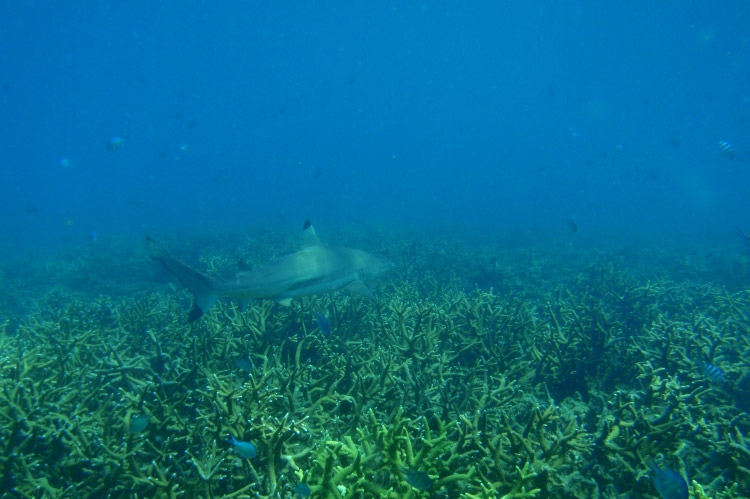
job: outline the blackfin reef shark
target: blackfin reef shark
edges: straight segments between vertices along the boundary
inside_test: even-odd
[[[379,275],[391,268],[394,264],[385,258],[357,249],[323,245],[309,221],[305,221],[303,229],[303,242],[300,250],[276,259],[257,269],[241,270],[231,279],[221,281],[203,273],[172,257],[163,246],[150,237],[146,237],[152,260],[159,260],[194,296],[193,306],[188,317],[189,323],[198,320],[221,296],[237,299],[242,306],[252,299],[264,298],[276,301],[287,307],[293,298],[321,294],[332,291],[343,289],[374,299],[374,296],[362,280]]]

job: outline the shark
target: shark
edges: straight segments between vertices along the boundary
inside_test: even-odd
[[[229,297],[238,300],[243,306],[252,299],[270,299],[288,307],[293,298],[320,294],[343,289],[374,299],[374,295],[362,280],[382,274],[393,267],[393,263],[385,258],[357,249],[324,245],[319,239],[311,223],[307,219],[303,227],[303,238],[301,247],[298,251],[271,261],[256,269],[241,268],[234,277],[227,280],[220,280],[206,274],[172,257],[162,245],[150,237],[146,238],[152,260],[160,261],[168,271],[192,293],[194,300],[187,322],[193,322],[201,318],[220,297]]]

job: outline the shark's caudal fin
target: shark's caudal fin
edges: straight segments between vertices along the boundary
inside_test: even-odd
[[[189,323],[199,319],[214,303],[219,296],[216,294],[217,282],[212,278],[171,257],[163,246],[148,236],[146,239],[150,250],[152,259],[161,261],[164,266],[184,285],[191,291],[194,296],[194,302],[188,318]]]

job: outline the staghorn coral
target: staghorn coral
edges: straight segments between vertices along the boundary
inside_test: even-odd
[[[126,270],[144,267],[145,253],[117,240],[108,251],[120,261],[109,278],[102,267],[106,255],[64,255],[64,265],[55,266],[60,284],[36,297],[34,307],[11,299],[2,305],[9,320],[0,323],[0,490],[18,497],[292,497],[295,484],[306,481],[315,497],[451,497],[476,498],[657,496],[648,478],[648,461],[656,458],[690,478],[695,496],[740,497],[750,493],[750,426],[744,405],[750,385],[747,363],[750,293],[741,288],[730,290],[700,280],[699,265],[687,271],[667,265],[665,251],[646,248],[639,253],[615,255],[615,250],[585,249],[585,259],[555,245],[508,248],[498,258],[492,242],[465,243],[440,233],[422,238],[381,230],[342,232],[340,242],[366,248],[372,241],[399,264],[395,278],[382,282],[378,304],[342,293],[295,301],[290,308],[260,301],[242,311],[233,303],[221,303],[198,324],[184,324],[185,291],[169,285],[146,292]],[[243,236],[187,237],[185,248],[214,272],[229,271],[241,255],[255,262],[290,249],[293,239],[272,233],[264,247]],[[229,433],[257,445],[259,455],[250,461],[235,454],[227,441]],[[433,484],[422,492],[406,482],[405,470],[425,471]],[[704,361],[722,367],[728,382],[716,384],[702,372]],[[314,327],[314,313],[325,310],[334,328],[327,337]],[[714,268],[698,255],[689,261],[715,269],[733,268],[720,259]],[[250,359],[251,369],[240,369],[233,363],[239,357]],[[132,421],[147,416],[146,428],[134,432]],[[33,280],[38,270],[31,266],[18,279]],[[129,284],[116,293],[109,292],[120,277]],[[100,283],[86,294],[90,280]]]

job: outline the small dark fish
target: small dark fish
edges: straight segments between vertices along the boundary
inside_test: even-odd
[[[235,450],[239,456],[245,459],[254,459],[257,455],[257,450],[254,444],[247,442],[238,440],[232,435],[230,435],[230,440]]]
[[[295,495],[299,497],[304,498],[309,497],[311,494],[311,490],[309,486],[305,483],[300,483],[295,486],[294,491]]]
[[[331,326],[330,322],[325,315],[319,313],[315,313],[315,318],[317,325],[319,329],[323,334],[327,335],[331,333]]]
[[[704,363],[703,367],[705,375],[709,378],[711,382],[717,383],[721,384],[726,382],[726,378],[724,373],[722,369],[715,365],[710,363]]]
[[[106,145],[106,149],[113,152],[119,150],[123,146],[125,142],[124,137],[116,136],[109,139]]]
[[[126,200],[126,202],[127,206],[132,207],[138,207],[143,205],[147,203],[147,199],[143,197],[131,197]]]
[[[652,479],[655,487],[663,499],[688,499],[688,487],[684,479],[677,471],[670,469],[661,469],[652,465]]]
[[[727,141],[723,140],[719,140],[718,145],[720,150],[725,157],[729,159],[736,159],[736,153],[733,145]]]
[[[406,482],[413,487],[420,491],[424,491],[430,489],[432,486],[432,480],[427,473],[420,471],[408,470],[404,469],[405,478]]]
[[[737,228],[736,226],[735,231],[743,239],[745,243],[750,244],[750,233],[747,233],[743,231],[738,227]]]
[[[569,229],[572,233],[576,233],[578,231],[578,227],[576,222],[572,219],[567,217],[566,222],[566,223]]]
[[[150,421],[150,415],[141,415],[131,419],[129,426],[129,431],[131,434],[135,434],[143,432],[148,426]]]
[[[316,180],[318,180],[321,176],[322,175],[322,171],[321,170],[317,170],[313,175],[313,179]]]
[[[150,359],[150,363],[153,370],[158,374],[162,374],[166,370],[167,366],[168,358],[160,353]]]
[[[25,212],[31,214],[35,214],[39,212],[39,206],[35,204],[30,204],[25,205]]]

